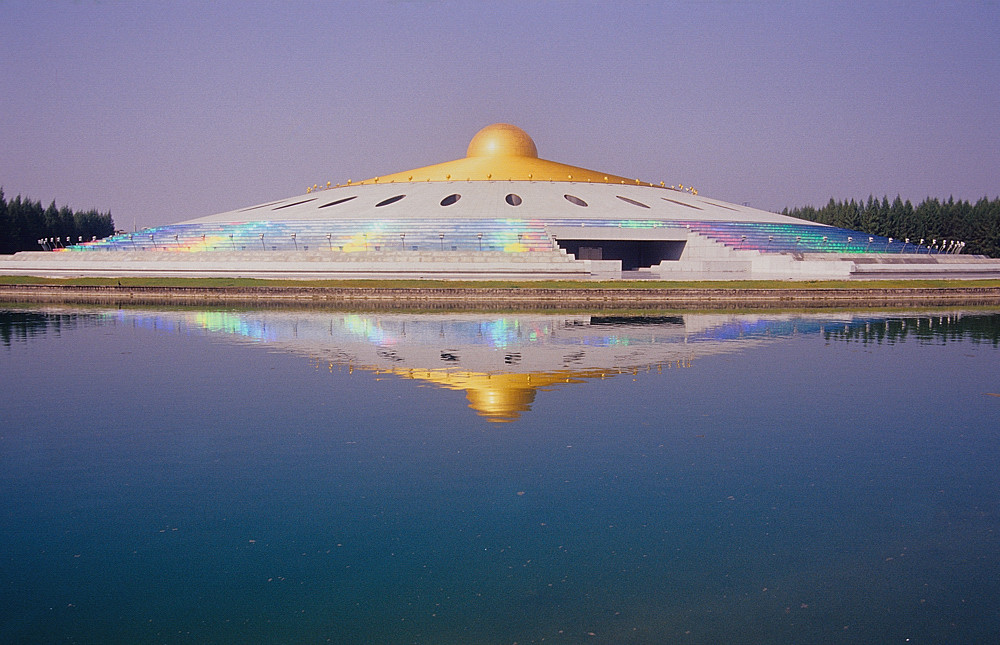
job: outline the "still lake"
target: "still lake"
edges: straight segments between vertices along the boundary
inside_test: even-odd
[[[39,306],[0,305],[0,643],[993,643],[1000,632],[1000,312],[993,310],[827,313],[499,314]]]

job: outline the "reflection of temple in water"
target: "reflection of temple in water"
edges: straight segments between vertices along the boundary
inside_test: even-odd
[[[511,315],[445,314],[439,315],[251,312],[200,312],[193,314],[177,313],[185,326],[229,332],[235,336],[308,356],[320,365],[372,372],[378,377],[389,375],[464,392],[471,408],[490,421],[511,421],[530,408],[539,390],[592,378],[604,378],[641,371],[660,371],[689,367],[695,356],[737,349],[722,341],[741,336],[757,324],[753,319],[738,320],[729,315],[620,318],[583,315]]]
[[[681,314],[669,316],[645,316],[518,314],[414,314],[277,311],[157,311],[125,309],[99,312],[102,319],[161,330],[206,332],[307,356],[322,367],[365,371],[380,376],[389,375],[465,392],[470,407],[489,421],[512,421],[531,408],[538,391],[587,379],[687,368],[699,357],[732,352],[800,334],[817,334],[828,340],[855,342],[896,342],[911,338],[927,343],[962,337],[978,342],[1000,343],[995,315],[949,313],[902,316],[833,314]],[[51,309],[41,316],[56,326],[67,324],[77,315]],[[47,325],[33,313],[28,334]]]

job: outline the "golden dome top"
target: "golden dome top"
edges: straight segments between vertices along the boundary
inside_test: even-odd
[[[541,159],[531,138],[525,131],[511,124],[499,123],[482,128],[472,139],[464,158],[364,180],[353,185],[363,184],[465,181],[515,181],[586,182],[624,184],[645,184],[638,180]]]
[[[496,123],[488,126],[480,130],[472,139],[467,150],[467,157],[483,157],[512,156],[537,158],[538,154],[535,144],[529,135],[523,130],[513,125],[505,123]]]

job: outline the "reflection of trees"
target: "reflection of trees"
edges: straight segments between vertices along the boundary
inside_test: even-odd
[[[897,317],[853,322],[844,325],[824,327],[823,334],[825,339],[871,344],[892,343],[911,339],[924,342],[970,341],[974,343],[988,343],[994,346],[1000,345],[1000,314],[944,314],[940,315],[911,317]]]
[[[64,314],[24,311],[8,311],[0,310],[0,339],[4,346],[8,346],[14,341],[20,341],[49,332],[54,332],[58,334],[61,329],[65,328],[69,329],[75,327],[79,321],[79,316],[75,314]]]

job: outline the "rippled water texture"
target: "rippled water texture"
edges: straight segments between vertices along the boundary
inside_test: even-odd
[[[0,309],[0,643],[989,643],[1000,633],[1000,315],[981,311],[892,314],[591,316],[567,314],[409,315],[326,312],[51,308]]]

